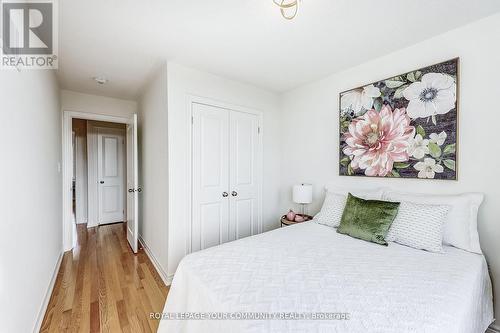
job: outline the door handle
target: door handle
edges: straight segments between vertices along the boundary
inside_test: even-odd
[[[228,197],[228,193],[227,192],[223,192],[222,195],[224,197]]]
[[[231,194],[234,198],[236,196],[239,194],[235,191],[232,191]]]
[[[138,192],[142,192],[142,188],[140,187],[139,187],[136,189],[131,188],[127,190],[129,191],[127,192],[131,193]]]
[[[100,184],[104,184],[105,182],[101,180],[100,183]]]

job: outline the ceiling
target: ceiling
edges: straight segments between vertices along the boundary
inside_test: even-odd
[[[58,75],[62,88],[83,92],[135,100],[143,86],[163,61],[172,61],[274,91],[281,92],[394,51],[499,11],[500,0],[302,0],[299,16],[293,21],[284,20],[271,0],[69,0],[59,1],[60,21],[60,56]],[[91,77],[105,75],[110,81],[100,87]]]

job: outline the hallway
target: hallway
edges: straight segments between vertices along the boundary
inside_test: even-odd
[[[168,290],[142,248],[137,255],[133,254],[126,240],[126,223],[120,223],[87,229],[86,224],[77,224],[77,244],[73,251],[65,253],[42,326],[41,332],[156,332],[159,322],[149,319],[150,312],[162,312]]]

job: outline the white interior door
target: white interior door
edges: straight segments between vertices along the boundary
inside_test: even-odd
[[[138,180],[138,150],[137,117],[135,113],[128,122],[126,131],[127,143],[127,239],[134,253],[137,253],[138,249],[138,194],[143,190],[139,187]]]
[[[98,128],[98,174],[99,224],[111,223],[124,221],[124,136],[122,131],[116,129]]]
[[[229,133],[229,110],[196,103],[192,103],[193,122],[192,151],[192,213],[191,236],[191,251],[193,252],[226,242],[229,238],[229,143],[228,139]]]
[[[255,114],[233,111],[230,114],[230,133],[229,137],[230,147],[230,171],[229,175],[230,181],[230,240],[238,239],[260,233],[260,216],[259,212],[260,196],[259,131],[259,117]]]

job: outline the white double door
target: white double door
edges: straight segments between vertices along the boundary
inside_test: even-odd
[[[192,153],[192,213],[190,243],[190,250],[193,252],[230,241],[260,233],[262,228],[261,223],[260,195],[261,181],[261,146],[259,120],[259,114],[236,111],[204,104],[192,103],[193,122]]]

